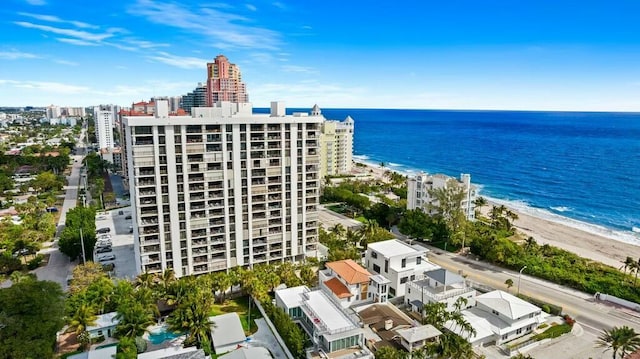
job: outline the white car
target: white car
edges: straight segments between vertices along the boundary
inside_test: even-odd
[[[97,220],[106,220],[107,218],[106,216],[102,215],[101,216],[97,216],[96,219]]]
[[[110,261],[115,260],[115,257],[116,258],[114,254],[107,254],[98,257],[98,262],[102,263]]]

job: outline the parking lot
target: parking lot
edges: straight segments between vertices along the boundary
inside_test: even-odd
[[[110,230],[109,234],[112,242],[112,252],[100,253],[94,253],[94,258],[97,263],[99,257],[109,254],[115,255],[115,259],[104,263],[115,263],[115,277],[131,279],[136,277],[138,273],[135,264],[135,260],[133,240],[133,236],[130,232],[132,224],[132,220],[130,219],[131,211],[130,207],[103,212],[99,212],[96,216],[96,229],[109,228]]]

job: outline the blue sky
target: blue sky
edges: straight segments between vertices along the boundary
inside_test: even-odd
[[[532,1],[504,0],[398,1],[392,2],[315,0],[245,1],[87,0],[80,2],[65,0],[4,0],[0,15],[0,105],[37,105],[85,106],[103,103],[127,104],[154,96],[185,94],[206,78],[206,63],[221,53],[240,66],[252,102],[257,107],[267,107],[270,100],[284,100],[289,107],[310,107],[317,102],[321,107],[368,108],[511,109],[548,110],[640,111],[640,1]]]

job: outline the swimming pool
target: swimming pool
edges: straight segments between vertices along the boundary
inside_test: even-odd
[[[154,327],[150,330],[147,337],[148,341],[155,345],[163,343],[164,341],[171,340],[184,335],[184,333],[170,331],[166,325],[163,325]]]

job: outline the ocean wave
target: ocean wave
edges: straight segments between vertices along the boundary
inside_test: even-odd
[[[390,162],[387,164],[392,167],[403,167],[404,165],[396,163]]]
[[[370,157],[366,155],[354,155],[352,156],[354,160],[364,161],[370,159]]]
[[[569,207],[563,206],[552,206],[550,208],[558,212],[565,212],[573,210]]]
[[[635,245],[640,245],[640,233],[634,232],[631,227],[629,230],[619,230],[608,228],[604,226],[573,219],[550,211],[546,209],[538,208],[530,206],[526,201],[518,200],[506,200],[484,196],[489,201],[500,205],[504,205],[527,215],[559,224],[593,234],[618,241]]]

